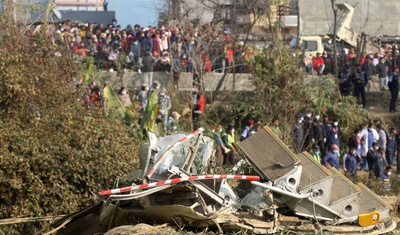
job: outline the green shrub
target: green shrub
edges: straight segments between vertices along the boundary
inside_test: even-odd
[[[73,212],[91,203],[91,191],[95,192],[111,186],[116,175],[125,175],[138,165],[137,153],[139,141],[134,130],[123,125],[120,121],[104,115],[103,106],[86,108],[82,101],[82,90],[75,90],[72,78],[74,68],[68,52],[52,45],[44,32],[33,35],[29,38],[23,37],[19,28],[7,28],[1,32],[0,51],[1,55],[0,62],[0,218],[28,217],[65,214]],[[0,227],[1,232],[7,234],[31,234],[36,230],[40,229],[43,223],[29,223],[17,225]],[[61,53],[61,57],[54,56],[57,51]]]

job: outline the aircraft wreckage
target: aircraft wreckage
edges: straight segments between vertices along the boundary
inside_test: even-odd
[[[389,213],[389,205],[362,183],[354,184],[336,169],[327,169],[316,161],[306,152],[296,155],[276,137],[267,126],[237,145],[245,157],[236,164],[227,175],[213,175],[213,140],[203,135],[203,128],[199,129],[190,134],[178,133],[158,138],[149,132],[149,143],[141,146],[141,162],[140,169],[135,170],[128,178],[119,180],[123,187],[100,191],[98,202],[83,210],[67,216],[52,224],[53,228],[58,228],[57,234],[86,234],[105,233],[115,227],[126,225],[134,225],[139,223],[158,224],[168,223],[173,226],[198,229],[213,228],[220,233],[245,230],[257,234],[275,233],[282,230],[322,234],[382,234],[394,230],[396,226]]]

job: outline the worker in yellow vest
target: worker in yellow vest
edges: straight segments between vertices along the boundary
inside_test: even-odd
[[[234,164],[235,154],[235,149],[233,145],[234,141],[235,143],[235,138],[234,127],[231,125],[229,125],[226,132],[222,135],[222,140],[224,144],[227,149],[223,155],[224,155],[224,158],[223,165],[230,165]]]
[[[315,160],[319,163],[321,163],[320,152],[320,148],[316,143],[313,147],[313,148],[310,154],[312,155]]]

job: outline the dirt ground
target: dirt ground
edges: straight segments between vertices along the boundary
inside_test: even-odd
[[[400,112],[390,113],[389,110],[390,99],[391,99],[390,91],[378,91],[376,92],[367,92],[367,110],[370,112],[374,119],[380,120],[394,121],[396,125],[397,124],[400,124],[399,122]],[[400,102],[397,102],[396,107],[397,110],[400,110]]]

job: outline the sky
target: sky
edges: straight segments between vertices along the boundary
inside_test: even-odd
[[[108,0],[108,11],[116,11],[116,17],[118,24],[122,26],[122,28],[126,27],[129,24],[133,25],[138,24],[144,27],[151,25],[157,25],[157,20],[158,16],[157,12],[157,8],[161,8],[163,0]]]

